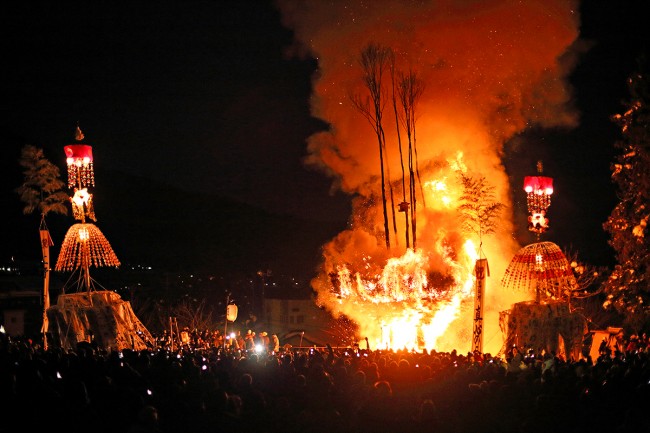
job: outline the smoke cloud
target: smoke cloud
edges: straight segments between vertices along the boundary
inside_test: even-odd
[[[359,60],[361,52],[370,42],[391,48],[395,54],[397,70],[415,71],[424,84],[424,91],[416,109],[417,164],[425,193],[417,205],[418,248],[426,252],[426,270],[443,276],[472,271],[472,262],[460,258],[466,236],[460,232],[456,209],[444,199],[459,197],[453,174],[458,167],[486,179],[495,189],[497,200],[507,205],[496,234],[483,239],[482,251],[488,259],[491,273],[486,293],[485,336],[494,340],[492,352],[500,343],[497,314],[523,295],[501,293],[500,280],[518,246],[514,239],[509,181],[502,160],[504,142],[530,127],[573,127],[578,121],[567,79],[573,65],[573,47],[577,40],[579,20],[577,2],[556,0],[428,1],[387,0],[371,1],[304,1],[278,0],[284,26],[294,30],[295,42],[287,54],[309,56],[318,60],[318,73],[313,78],[312,115],[332,125],[329,130],[309,137],[307,164],[318,167],[333,179],[333,186],[355,196],[349,229],[324,246],[323,268],[312,284],[318,293],[320,302],[336,315],[342,313],[363,324],[360,302],[343,302],[332,294],[331,276],[341,264],[367,275],[381,272],[391,258],[401,257],[406,251],[401,218],[390,251],[383,242],[383,215],[379,198],[381,176],[377,138],[369,122],[353,105],[349,96],[366,94]],[[385,156],[396,202],[402,201],[400,153],[392,109],[388,104],[384,115],[387,147]],[[471,332],[471,296],[466,292],[454,326],[458,331],[438,341],[438,346],[457,344]],[[429,186],[445,181],[449,189],[439,191]],[[378,331],[362,326],[361,332],[372,333]]]

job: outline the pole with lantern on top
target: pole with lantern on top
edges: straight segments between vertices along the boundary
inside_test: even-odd
[[[89,295],[93,285],[89,270],[90,266],[103,267],[119,267],[120,263],[110,244],[98,227],[89,221],[96,221],[91,189],[95,186],[94,165],[92,147],[81,142],[85,137],[78,125],[75,134],[76,143],[64,147],[68,172],[68,187],[74,193],[70,199],[74,218],[79,222],[71,226],[65,236],[55,269],[57,271],[70,271],[79,273],[77,287],[78,291],[85,290]]]

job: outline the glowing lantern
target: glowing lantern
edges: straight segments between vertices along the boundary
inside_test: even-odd
[[[551,203],[551,196],[553,193],[553,179],[545,176],[526,176],[524,179],[524,190],[527,194],[527,199],[529,230],[538,234],[545,232],[548,228],[548,219],[546,215],[547,210]],[[541,174],[542,170],[542,164],[540,160],[537,165],[538,172]]]
[[[73,225],[67,232],[59,254],[55,270],[79,272],[79,287],[84,286],[89,293],[93,284],[89,271],[90,266],[101,267],[119,267],[120,263],[111,246],[97,226],[86,222],[86,218],[96,221],[93,206],[93,197],[88,188],[94,186],[92,147],[84,144],[75,144],[64,147],[68,172],[68,186],[75,191],[70,199],[74,218],[82,222]],[[83,140],[84,136],[79,127],[77,127],[75,137],[77,141]]]
[[[64,147],[66,158],[66,162],[68,170],[68,187],[72,188],[76,187],[80,188],[94,186],[94,175],[93,164],[92,147],[84,144],[73,144]],[[76,140],[80,140],[84,138],[83,134],[77,126]]]
[[[227,319],[228,321],[233,322],[237,319],[238,312],[238,308],[235,304],[231,304],[227,306]]]
[[[73,225],[66,233],[57,262],[55,271],[74,271],[79,269],[86,270],[89,266],[102,267],[120,267],[120,262],[108,241],[100,230],[93,224],[87,223],[85,224],[79,223]]]
[[[528,194],[533,193],[536,195],[544,196],[548,196],[552,195],[553,191],[553,179],[549,177],[541,176],[527,176],[524,180],[524,189]]]
[[[96,222],[96,219],[93,208],[92,195],[87,188],[95,186],[93,159],[91,146],[83,144],[64,145],[68,174],[68,187],[74,189],[74,195],[72,199],[72,207],[74,219],[84,222],[86,217]],[[78,126],[74,138],[78,141],[84,140],[84,135]]]
[[[536,302],[554,300],[566,301],[567,293],[576,286],[575,276],[567,259],[559,246],[550,242],[541,242],[528,245],[520,249],[515,255],[507,268],[502,281],[502,286],[506,289],[535,293]]]

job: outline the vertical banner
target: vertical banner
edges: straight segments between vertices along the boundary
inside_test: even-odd
[[[483,328],[483,310],[484,294],[486,278],[489,274],[489,267],[486,259],[479,259],[476,261],[475,268],[476,286],[474,308],[474,320],[472,344],[472,352],[478,351],[478,352],[482,353]]]
[[[40,231],[39,229],[42,250],[44,271],[43,302],[43,319],[41,331],[44,336],[44,348],[47,349],[47,343],[46,334],[48,330],[49,324],[47,316],[47,311],[50,307],[49,288],[50,261],[49,254],[49,249],[53,244],[49,231],[41,225]]]

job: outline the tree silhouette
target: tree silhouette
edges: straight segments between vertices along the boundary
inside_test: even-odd
[[[613,145],[620,151],[611,166],[613,183],[617,186],[619,201],[602,227],[610,236],[609,245],[614,249],[617,263],[604,284],[606,299],[603,306],[607,309],[612,309],[625,316],[625,325],[637,332],[645,325],[650,313],[650,239],[647,226],[650,215],[650,106],[649,82],[643,63],[639,61],[639,72],[634,73],[628,80],[628,89],[631,97],[625,104],[626,112],[612,116],[612,120],[621,128],[622,138]]]
[[[386,150],[386,140],[383,126],[384,96],[385,91],[383,83],[384,74],[391,64],[393,53],[390,48],[371,43],[362,50],[360,57],[360,64],[363,70],[363,81],[369,93],[369,98],[363,98],[358,95],[354,95],[350,98],[354,106],[368,121],[374,130],[378,140],[381,177],[381,187],[386,247],[390,250],[390,236],[387,206],[386,185],[389,184],[392,204],[392,187],[390,183],[390,174],[386,180],[388,167],[385,156]],[[393,210],[393,221],[395,226],[394,205]]]
[[[64,190],[66,183],[60,179],[60,169],[45,158],[43,150],[33,145],[26,145],[22,148],[19,163],[24,169],[24,183],[14,190],[19,194],[21,200],[25,205],[23,209],[23,214],[30,214],[38,211],[43,218],[52,212],[64,215],[68,214],[69,195]]]
[[[43,320],[41,329],[43,336],[43,347],[47,350],[47,337],[48,325],[47,310],[50,304],[49,297],[49,276],[50,270],[49,261],[49,247],[53,245],[45,220],[46,215],[52,212],[67,215],[68,211],[66,204],[69,200],[69,196],[63,189],[67,184],[60,179],[60,169],[45,158],[43,150],[32,145],[25,145],[21,150],[21,157],[18,162],[24,169],[24,183],[15,190],[24,204],[23,213],[28,214],[38,211],[41,216],[39,230],[43,258],[44,274],[43,299]]]
[[[405,233],[406,249],[410,248],[410,242],[409,211],[410,203],[407,201],[405,181],[406,177],[404,162],[404,154],[402,145],[402,141],[400,129],[401,118],[398,110],[397,103],[396,76],[398,72],[396,70],[395,58],[393,55],[390,62],[391,80],[391,88],[392,104],[396,125],[396,135],[400,159],[401,175],[402,200],[398,205],[399,211],[404,213],[405,221]],[[409,192],[410,190],[410,183],[409,185]],[[409,193],[409,200],[411,195]]]
[[[417,247],[416,228],[416,211],[417,207],[416,188],[416,174],[417,176],[417,182],[420,186],[421,194],[424,204],[424,195],[422,188],[417,161],[416,130],[416,110],[417,104],[424,91],[424,82],[418,77],[417,73],[411,70],[406,74],[400,74],[398,82],[398,93],[402,111],[401,122],[406,132],[408,144],[409,197],[411,201],[410,212],[413,244],[413,248]]]
[[[494,233],[497,225],[496,219],[505,206],[503,203],[495,201],[494,191],[494,187],[488,184],[484,176],[476,178],[468,175],[462,172],[458,172],[459,179],[463,187],[463,193],[460,198],[461,205],[459,206],[458,210],[462,219],[461,229],[465,233],[477,236],[479,241],[479,249],[482,242],[482,236]]]

